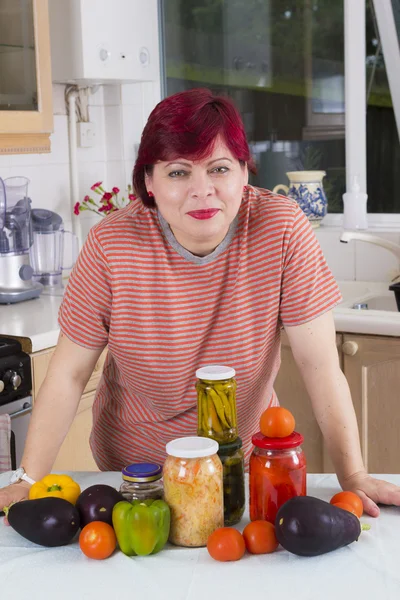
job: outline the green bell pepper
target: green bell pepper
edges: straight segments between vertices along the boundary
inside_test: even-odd
[[[157,553],[164,547],[169,537],[170,525],[170,510],[168,505],[162,500],[152,500],[150,499],[145,501],[135,500],[131,503],[127,501],[120,501],[113,507],[112,518],[113,525],[119,546],[122,552],[128,556],[132,556],[137,555],[144,556]]]

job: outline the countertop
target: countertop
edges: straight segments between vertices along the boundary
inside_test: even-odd
[[[37,352],[55,346],[57,342],[59,333],[58,320],[58,312],[62,299],[62,295],[54,296],[43,294],[35,299],[11,305],[0,305],[0,335],[26,339],[25,349],[29,352]],[[394,336],[400,336],[400,312],[372,310],[355,310],[351,308],[352,304],[369,295],[386,295],[394,297],[393,293],[388,291],[389,283],[373,282],[338,281],[343,297],[343,302],[335,308],[333,312],[337,331],[342,332]]]
[[[282,600],[335,600],[352,598],[398,600],[400,596],[400,576],[398,560],[398,535],[400,523],[400,507],[382,507],[380,518],[362,517],[362,521],[371,525],[371,530],[362,532],[358,541],[336,551],[316,557],[299,557],[288,552],[281,547],[272,555],[246,555],[239,561],[231,563],[220,563],[212,559],[205,548],[189,549],[168,545],[157,555],[145,557],[127,557],[117,549],[109,559],[101,561],[90,560],[82,554],[77,541],[60,548],[44,548],[27,541],[0,520],[0,566],[1,598],[8,600],[39,600],[53,596],[58,600],[84,599],[135,598],[142,600],[220,600],[224,598],[231,600],[274,598]],[[328,501],[340,489],[335,475],[310,474],[307,479],[308,494]],[[119,487],[121,480],[120,473],[68,473],[80,483],[82,490],[95,483],[104,483]],[[377,475],[396,484],[400,485],[400,475]],[[249,521],[247,512],[237,527],[241,531]],[[4,474],[0,476],[0,487],[8,482],[9,475]]]

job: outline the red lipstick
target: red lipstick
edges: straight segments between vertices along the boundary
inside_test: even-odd
[[[212,218],[218,211],[219,213],[219,209],[203,209],[205,210],[201,210],[189,211],[187,214],[191,216],[196,219],[203,220]]]

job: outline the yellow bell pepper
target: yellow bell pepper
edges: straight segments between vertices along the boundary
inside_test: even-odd
[[[81,492],[80,486],[69,475],[48,474],[41,480],[32,485],[29,491],[29,500],[50,497],[56,497],[64,499],[75,505],[76,502]]]

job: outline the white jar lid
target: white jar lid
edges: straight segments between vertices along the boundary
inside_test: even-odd
[[[194,436],[192,437],[188,437],[178,438],[167,443],[166,446],[166,451],[168,455],[181,458],[197,458],[210,456],[217,453],[219,446],[218,442],[212,439],[198,436]]]
[[[218,365],[212,365],[208,366],[202,367],[196,370],[196,378],[200,379],[213,381],[222,380],[233,378],[235,375],[235,369],[230,367]]]

